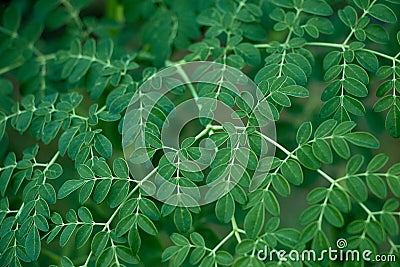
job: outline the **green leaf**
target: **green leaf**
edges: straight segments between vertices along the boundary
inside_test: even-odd
[[[180,247],[176,246],[170,246],[172,247],[167,247],[163,252],[161,258],[162,256],[162,262],[168,261],[169,260],[177,254],[177,253],[180,249]]]
[[[49,226],[47,221],[45,217],[44,216],[40,214],[36,214],[33,218],[34,220],[34,224],[40,231],[47,232],[49,230]]]
[[[332,119],[325,121],[319,125],[314,134],[315,139],[316,138],[320,138],[324,137],[334,129],[337,124],[337,121]]]
[[[323,105],[320,112],[322,118],[327,118],[331,116],[332,114],[336,112],[341,104],[341,98],[337,96],[332,98]]]
[[[384,167],[384,166],[387,162],[389,158],[385,154],[381,153],[373,157],[373,158],[369,163],[367,167],[367,171],[370,172],[374,172],[378,171],[382,168]]]
[[[96,233],[92,240],[91,247],[91,249],[95,256],[98,256],[105,248],[108,242],[109,238],[109,234],[106,232],[101,231],[97,233]]]
[[[333,11],[329,4],[326,1],[322,0],[306,0],[303,2],[302,9],[303,11],[307,13],[314,14],[314,15],[327,16],[332,15]]]
[[[315,205],[306,209],[301,213],[300,217],[299,222],[301,225],[305,225],[309,224],[317,219],[320,215],[322,211],[322,206],[320,205]]]
[[[183,207],[179,207],[175,209],[174,216],[174,222],[179,232],[185,233],[183,232],[188,232],[191,226],[192,222],[192,216],[190,212],[187,208]]]
[[[388,173],[392,175],[400,175],[400,163],[397,163],[395,164],[389,168]]]
[[[355,4],[361,9],[367,9],[369,5],[369,1],[367,0],[354,0]]]
[[[385,96],[380,99],[375,103],[373,108],[375,112],[380,112],[389,109],[394,103],[395,99],[392,95],[388,95],[386,96]]]
[[[74,267],[74,265],[72,261],[67,257],[65,256],[64,255],[61,259],[61,266],[64,267]]]
[[[313,204],[317,203],[321,201],[326,197],[327,193],[327,189],[323,187],[316,187],[309,193],[308,193],[307,197],[307,201],[308,203]]]
[[[242,43],[233,48],[235,49],[235,53],[240,56],[249,64],[255,66],[259,64],[261,60],[259,50],[249,43]]]
[[[278,217],[273,217],[269,219],[266,224],[265,229],[266,232],[272,232],[278,229],[280,224],[280,218]]]
[[[312,149],[313,153],[318,160],[324,163],[329,164],[333,162],[333,156],[332,151],[329,145],[326,140],[321,139],[317,139],[316,141],[312,143]]]
[[[96,53],[97,57],[105,61],[109,60],[111,57],[113,52],[114,46],[114,44],[112,40],[110,39],[102,39],[98,44]]]
[[[357,60],[363,67],[372,72],[376,72],[379,66],[379,64],[377,56],[371,52],[362,50],[359,50],[355,51],[355,56]]]
[[[131,232],[133,231],[137,231],[137,215],[133,214],[129,214],[131,215],[126,216],[118,222],[118,223],[115,229],[117,236],[123,236],[127,231]],[[131,235],[132,234],[133,236],[128,236],[128,238],[134,238],[140,241],[140,236],[136,233],[129,233],[129,235]]]
[[[190,244],[189,240],[185,237],[182,235],[175,233],[173,233],[170,237],[170,238],[175,245],[182,246],[189,246]]]
[[[311,245],[311,248],[315,250],[316,252],[320,252],[324,250],[326,250],[327,247],[330,247],[330,244],[326,235],[322,230],[318,230],[315,235]]]
[[[355,10],[352,6],[346,6],[343,10],[339,10],[338,13],[339,17],[345,25],[351,28],[353,28],[357,21],[357,14]]]
[[[313,17],[308,20],[307,25],[311,25],[317,27],[319,32],[324,34],[328,34],[329,35],[334,33],[334,27],[332,23],[329,19],[321,17]]]
[[[307,81],[307,77],[303,69],[296,65],[292,63],[287,63],[283,65],[282,70],[284,74],[292,78],[297,84],[301,85],[305,85]]]
[[[331,192],[329,196],[329,200],[331,204],[339,209],[340,211],[345,212],[349,212],[351,209],[351,204],[349,196],[343,190],[336,188],[334,188]]]
[[[356,125],[356,123],[352,121],[347,121],[340,123],[333,132],[334,136],[335,135],[341,136],[351,131]]]
[[[101,134],[97,134],[94,139],[94,146],[96,150],[102,157],[109,158],[112,154],[112,145],[108,138]]]
[[[203,237],[198,233],[196,232],[194,232],[190,234],[190,239],[193,244],[199,246],[205,246],[205,242]]]
[[[56,193],[53,186],[51,184],[45,183],[46,184],[42,184],[39,188],[39,195],[46,201],[51,204],[55,204],[56,202]]]
[[[153,222],[146,216],[142,214],[139,214],[138,220],[138,224],[142,230],[143,229],[146,232],[151,235],[156,235],[158,231]]]
[[[375,18],[384,22],[391,23],[396,23],[397,19],[396,15],[393,11],[392,9],[391,9],[387,6],[383,4],[375,4],[369,8],[368,13],[369,14]]]
[[[367,235],[373,239],[376,243],[382,243],[385,239],[385,233],[383,228],[381,224],[377,221],[370,221],[370,222],[366,224],[366,231]]]
[[[309,122],[304,122],[299,128],[296,135],[296,139],[297,143],[301,145],[307,142],[311,136],[312,132],[312,124]]]
[[[286,246],[291,247],[293,247],[297,245],[300,235],[300,234],[297,230],[289,228],[282,228],[275,232],[277,238],[279,242]]]
[[[284,177],[290,182],[295,185],[300,185],[303,181],[303,173],[300,164],[296,161],[290,159],[286,161],[281,165],[281,171]]]
[[[79,203],[83,204],[86,200],[87,201],[90,196],[91,195],[94,188],[95,182],[95,180],[89,180],[82,186],[79,192]]]
[[[113,165],[113,171],[117,177],[122,178],[128,178],[129,176],[129,172],[127,164],[125,160],[121,158],[118,158],[114,160]]]
[[[369,77],[367,73],[364,69],[359,66],[355,64],[348,64],[345,69],[345,74],[347,78],[351,78],[352,78],[361,82],[364,84],[368,84],[369,82]],[[364,91],[366,90],[362,88],[361,88],[357,90]],[[350,81],[354,81],[351,79],[350,79]],[[352,89],[355,90],[357,89]]]
[[[281,175],[279,174],[274,174],[276,175],[272,175],[272,184],[277,193],[283,196],[289,196],[290,194],[290,186],[286,179]]]
[[[72,72],[69,76],[68,78],[68,82],[73,83],[75,83],[82,79],[88,71],[92,63],[92,61],[85,59],[83,60],[79,60],[79,62],[74,68]]]
[[[253,239],[257,237],[261,230],[264,224],[265,216],[265,211],[263,205],[256,205],[248,212],[245,218],[244,223],[244,230],[245,230],[248,237]]]
[[[80,178],[87,179],[91,179],[95,177],[94,173],[87,165],[81,164],[77,167],[78,174],[82,177]]]
[[[349,191],[354,198],[359,201],[362,202],[366,201],[368,197],[367,189],[364,183],[359,177],[355,176],[351,176],[346,180],[346,184],[347,186]]]
[[[93,218],[91,214],[91,213],[88,208],[84,207],[80,207],[78,211],[78,215],[80,219],[84,222],[88,223],[92,223],[93,222]]]
[[[141,147],[133,151],[129,160],[134,164],[139,164],[147,162],[149,160],[150,160],[154,153],[155,152],[144,147]]]
[[[67,196],[80,187],[84,184],[84,181],[82,180],[68,180],[62,185],[58,192],[58,199],[61,199]]]
[[[24,111],[23,111],[17,116],[16,121],[15,129],[20,132],[22,133],[26,131],[29,126],[30,126],[33,114],[33,112],[28,110]]]
[[[369,174],[367,177],[366,182],[367,180],[367,185],[373,194],[382,199],[386,198],[387,194],[387,189],[386,184],[383,180],[383,179],[378,176],[379,175]]]
[[[372,135],[372,134],[365,132],[352,132],[354,133],[349,133],[345,135],[345,139],[350,142],[358,146],[362,147],[375,149],[379,148],[380,144],[377,138]]]
[[[342,215],[338,209],[334,206],[330,204],[329,204],[325,206],[324,215],[325,219],[332,225],[336,227],[340,227],[344,225],[344,220]]]
[[[63,247],[65,246],[70,239],[72,235],[76,228],[76,224],[70,224],[65,227],[60,236],[60,246]]]
[[[383,208],[384,211],[394,211],[399,207],[399,203],[396,199],[392,198],[391,198],[387,200],[384,205]]]
[[[343,106],[348,112],[353,114],[357,116],[363,116],[365,113],[365,109],[362,103],[358,100],[352,97],[345,95],[343,98]]]
[[[399,197],[400,195],[400,178],[398,176],[388,175],[387,180],[389,187],[395,196]]]
[[[118,257],[121,260],[130,264],[139,264],[140,260],[138,256],[133,253],[129,247],[119,245],[116,247],[116,251],[115,253]]]
[[[27,255],[30,259],[30,260],[35,261],[37,260],[40,254],[41,246],[40,237],[38,229],[35,227],[31,227],[30,231],[29,231],[27,236],[25,240],[25,248]]]
[[[142,198],[138,201],[139,203],[139,209],[147,216],[153,220],[158,220],[160,217],[160,212],[154,202],[146,198]]]
[[[296,151],[296,155],[298,158],[300,163],[307,168],[314,170],[318,169],[320,167],[320,163],[319,161],[314,155],[312,151],[312,147],[310,145],[306,144],[307,145],[303,145],[300,149]]]
[[[268,65],[264,66],[266,67],[261,68],[257,74],[254,79],[255,83],[259,84],[261,81],[266,80],[271,77],[273,77],[279,72],[279,68],[280,69],[278,64],[272,64]]]
[[[221,265],[224,266],[232,266],[234,260],[232,255],[225,251],[218,251],[216,254],[216,262]]]
[[[302,86],[298,85],[291,85],[283,87],[282,87],[277,90],[289,96],[299,97],[301,98],[308,97],[309,95],[308,89]]]
[[[380,217],[380,222],[383,227],[388,233],[389,234],[394,236],[398,234],[399,232],[399,227],[398,222],[395,217],[391,214],[387,213],[383,213]]]
[[[249,252],[252,251],[252,250],[254,246],[254,241],[249,239],[242,239],[242,241],[236,245],[236,253],[240,254],[244,254]]]
[[[92,165],[92,170],[93,170],[96,176],[104,178],[105,177],[110,177],[112,176],[111,171],[108,165],[105,161],[106,160],[96,160],[93,166]]]
[[[215,206],[215,213],[218,220],[224,223],[228,223],[231,220],[235,210],[235,206],[234,201],[232,195],[229,193],[224,196],[218,200]]]
[[[264,194],[263,201],[264,205],[266,209],[271,215],[275,216],[279,216],[280,212],[280,208],[279,203],[274,193],[269,190],[268,191],[264,191],[263,196]]]
[[[111,208],[114,208],[121,204],[124,200],[128,194],[129,190],[129,182],[124,180],[120,180],[115,182],[114,183],[111,187],[110,191],[108,195],[109,203]]]
[[[71,159],[75,159],[84,142],[85,134],[86,133],[81,133],[74,137],[73,137],[68,146],[68,155]]]
[[[91,235],[93,229],[93,225],[89,224],[88,224],[81,226],[77,231],[75,240],[75,244],[77,248],[79,248],[85,245],[85,244],[89,239]]]
[[[205,257],[204,257],[199,266],[200,267],[202,267],[213,266],[215,262],[215,259],[213,255],[209,255]]]
[[[326,70],[330,69],[331,67],[336,66],[339,64],[343,54],[338,51],[331,51],[324,57],[323,62],[323,69]]]
[[[312,67],[308,59],[300,53],[288,53],[285,58],[286,62],[295,64],[296,65],[303,69],[307,76],[311,75],[312,71]],[[313,28],[317,29],[314,25]]]
[[[62,175],[63,171],[63,169],[60,164],[56,163],[52,163],[54,164],[49,165],[47,169],[46,169],[44,173],[46,177],[46,178],[51,179],[55,179]]]
[[[20,11],[13,5],[11,5],[3,12],[2,17],[3,17],[2,20],[4,27],[12,32],[16,32],[20,25],[21,16]]]
[[[393,106],[388,113],[386,117],[385,124],[385,126],[387,130],[392,137],[396,138],[400,137],[400,108],[397,106]]]
[[[0,176],[0,181],[2,186],[1,189],[1,195],[4,196],[8,185],[12,176],[14,168],[13,167],[9,167],[11,168],[8,168],[3,171],[2,172]],[[15,157],[14,155],[14,159],[15,161]]]
[[[114,248],[110,247],[103,251],[102,251],[98,258],[97,257],[96,263],[96,267],[105,267],[110,266],[111,263],[113,259],[114,255],[113,249]]]
[[[365,29],[368,38],[377,43],[384,44],[388,42],[389,38],[387,31],[380,25],[376,24],[369,24]]]
[[[60,136],[58,143],[58,145],[59,151],[61,156],[64,156],[70,144],[72,139],[76,133],[78,129],[79,128],[71,128],[67,130]]]
[[[138,254],[139,250],[141,246],[141,239],[137,229],[137,227],[131,227],[128,234],[128,242],[133,254]]]
[[[93,195],[93,200],[97,203],[99,204],[100,203],[107,197],[108,193],[110,190],[112,182],[110,179],[106,179],[101,181],[96,185]]]
[[[271,94],[271,96],[272,100],[276,102],[277,104],[282,106],[285,107],[289,107],[291,106],[291,102],[289,98],[284,94],[277,91],[276,91]]]
[[[306,226],[301,234],[300,241],[300,242],[305,243],[311,240],[317,234],[318,230],[318,225],[317,221]]]
[[[368,92],[368,91],[365,85],[359,81],[353,78],[348,78],[344,80],[343,79],[342,84],[344,88],[348,93],[358,97],[363,97],[367,96]]]
[[[358,155],[355,155],[351,158],[350,159],[347,163],[346,168],[346,172],[348,175],[352,175],[358,172],[362,165],[364,161],[364,157],[362,155],[356,154]]]

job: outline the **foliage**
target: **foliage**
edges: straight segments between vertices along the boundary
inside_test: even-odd
[[[398,151],[400,132],[400,41],[398,0],[364,0],[342,1],[312,0],[270,0],[144,1],[114,0],[100,1],[56,0],[16,1],[1,5],[0,46],[0,159],[0,266],[7,266],[109,266],[132,265],[151,266],[262,266],[278,262],[263,262],[256,257],[257,251],[264,249],[314,249],[318,251],[336,246],[336,239],[345,237],[350,248],[400,256],[399,222],[400,167]],[[123,156],[121,136],[125,111],[139,87],[161,69],[179,63],[206,60],[225,64],[242,70],[258,85],[263,95],[259,103],[261,115],[268,116],[261,108],[267,104],[271,109],[270,119],[276,122],[278,141],[259,132],[252,120],[253,110],[245,95],[230,94],[223,86],[213,87],[198,84],[191,88],[179,87],[168,97],[163,97],[151,111],[147,125],[138,124],[146,133],[146,145],[139,155],[147,154],[158,167],[154,171],[175,183],[176,187],[162,189],[174,191],[181,185],[198,187],[206,176],[207,184],[226,171],[239,181],[231,190],[214,202],[202,207],[177,207],[161,203],[150,196],[155,189],[153,182],[134,179]],[[184,99],[203,97],[216,99],[234,108],[238,117],[247,119],[250,123],[240,129],[228,124],[218,125],[209,120],[201,120],[181,137],[180,159],[195,158],[202,153],[193,146],[207,137],[214,141],[216,156],[208,169],[203,171],[188,163],[168,164],[163,151],[160,128],[175,105]],[[282,262],[283,266],[328,266],[328,262]],[[262,160],[263,143],[276,148],[276,155]],[[242,140],[247,140],[250,149],[239,149]],[[364,266],[361,262],[346,262],[346,266]],[[146,160],[135,156],[131,160],[141,163]],[[242,152],[247,155],[246,163],[239,158]],[[152,86],[158,88],[160,81],[153,79]],[[262,174],[252,176],[258,168]]]

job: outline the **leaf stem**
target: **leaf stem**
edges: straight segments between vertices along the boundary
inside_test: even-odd
[[[233,214],[231,221],[232,226],[233,230],[234,233],[238,243],[242,242],[241,241],[241,238],[239,234],[240,233],[244,230],[239,229],[234,215]]]
[[[225,238],[218,243],[210,253],[211,254],[215,254],[216,251],[225,243],[234,235],[234,231],[232,231],[226,236],[225,237]]]

